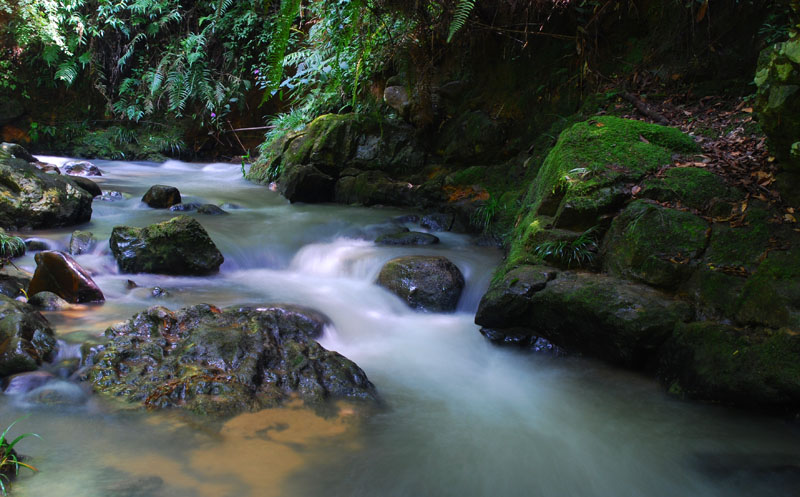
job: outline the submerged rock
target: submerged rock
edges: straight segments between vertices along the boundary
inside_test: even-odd
[[[21,295],[28,286],[33,274],[15,267],[12,265],[5,265],[0,270],[0,293],[11,298],[15,298]]]
[[[90,220],[92,211],[92,195],[71,180],[62,176],[46,174],[27,161],[12,159],[0,159],[0,227],[19,229],[29,228],[40,229],[73,225],[82,223]]]
[[[59,310],[71,308],[71,304],[54,293],[49,291],[40,291],[33,295],[28,299],[28,303],[38,309],[45,310]]]
[[[145,194],[142,198],[142,202],[143,202],[152,208],[161,208],[165,209],[177,204],[181,204],[181,196],[179,190],[175,187],[164,185],[153,185]]]
[[[118,226],[113,229],[110,239],[110,248],[119,265],[120,270],[127,273],[135,273],[139,272],[180,275],[205,275],[217,272],[224,258],[200,223],[192,218],[182,215],[167,221],[142,228]]]
[[[455,310],[465,283],[463,275],[456,265],[444,257],[438,256],[407,256],[392,259],[384,265],[379,274],[377,283],[400,297],[412,308],[432,312],[446,312]]]
[[[411,231],[408,232],[382,235],[375,239],[375,243],[379,245],[429,245],[439,243],[439,238],[433,235],[426,233]]]
[[[101,302],[105,300],[103,293],[92,279],[88,272],[81,267],[73,258],[63,252],[53,251],[44,251],[36,254],[35,259],[37,266],[27,291],[29,297],[44,291],[52,292],[68,302],[74,303]]]
[[[75,176],[101,176],[102,174],[99,168],[90,161],[76,160],[74,161],[68,161],[62,166],[64,174]]]
[[[54,333],[46,319],[30,305],[19,302],[0,294],[0,377],[35,370],[45,361],[49,360],[55,352],[56,344]]]
[[[453,214],[443,213],[432,213],[422,217],[420,224],[422,227],[435,232],[444,231],[449,231],[452,229],[455,218]]]
[[[318,405],[330,399],[348,398],[375,402],[379,399],[373,385],[358,366],[338,353],[326,350],[316,342],[328,321],[326,317],[312,310],[290,305],[254,307],[233,307],[222,310],[209,305],[199,305],[174,312],[162,307],[154,307],[136,315],[126,323],[109,328],[106,332],[110,343],[95,347],[87,359],[88,368],[82,376],[100,392],[122,397],[150,408],[180,407],[197,413],[224,416],[280,405],[291,398],[298,397],[310,405]]]
[[[201,204],[197,209],[198,214],[211,215],[224,215],[229,214],[217,205],[211,204]]]

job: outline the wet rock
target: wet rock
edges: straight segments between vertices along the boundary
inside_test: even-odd
[[[142,202],[143,202],[152,208],[163,208],[165,209],[177,204],[181,203],[181,196],[179,190],[175,187],[164,185],[153,185],[145,194],[142,198]]]
[[[99,168],[90,162],[88,161],[76,160],[78,161],[68,161],[63,164],[62,169],[65,174],[75,176],[101,176],[102,174]]]
[[[131,273],[143,272],[148,273],[184,275],[205,275],[217,272],[224,259],[222,255],[200,223],[188,216],[178,216],[168,221],[141,228],[118,226],[113,229],[110,240],[110,248],[122,272]]]
[[[168,291],[160,287],[154,287],[151,291],[151,296],[155,298],[164,298],[169,296],[170,294]]]
[[[0,159],[0,227],[20,229],[30,228],[40,229],[73,225],[85,222],[91,218],[92,208],[92,196],[72,181],[61,176],[46,174],[33,165],[18,159]]]
[[[446,312],[455,310],[464,286],[464,277],[458,267],[446,258],[438,256],[406,256],[391,260],[384,265],[378,276],[378,284],[386,288],[400,297],[412,308],[432,312]]]
[[[32,371],[23,373],[16,374],[6,379],[6,386],[3,392],[7,395],[19,395],[24,394],[44,385],[49,382],[57,379],[53,374],[43,371]]]
[[[0,294],[0,377],[35,370],[45,361],[49,360],[55,352],[56,344],[53,331],[44,317],[30,305],[16,301]]]
[[[194,211],[199,208],[201,204],[192,202],[190,203],[182,203],[170,206],[169,210],[173,212],[185,212]]]
[[[411,204],[412,185],[405,181],[395,181],[381,171],[367,171],[356,175],[343,177],[336,183],[334,197],[335,202],[350,204],[359,204],[368,206],[375,205],[407,205]]]
[[[125,199],[124,195],[120,192],[116,191],[110,191],[102,194],[100,200],[107,201],[120,201]]]
[[[71,304],[54,293],[47,291],[42,291],[33,295],[29,298],[28,303],[38,309],[51,311],[67,309],[73,306]]]
[[[661,354],[659,374],[672,393],[690,398],[763,408],[793,405],[800,406],[800,365],[797,360],[800,355],[800,337],[790,329],[766,330],[739,328],[713,322],[699,322],[679,326]]]
[[[408,214],[406,215],[398,216],[391,219],[391,222],[398,223],[419,223],[420,219],[419,215],[413,214]]]
[[[127,280],[126,281],[126,288],[129,289],[133,289],[138,287],[138,284],[134,281],[129,279]]]
[[[219,207],[213,204],[201,204],[197,209],[197,213],[205,215],[224,215],[229,214]]]
[[[42,251],[51,249],[51,242],[45,239],[29,238],[25,240],[26,247],[28,252]]]
[[[422,217],[420,224],[422,227],[435,232],[446,231],[451,231],[455,218],[453,214],[443,213],[432,213]]]
[[[54,407],[73,406],[83,405],[88,399],[87,393],[77,384],[67,381],[56,379],[25,394],[23,398],[24,402],[37,405]]]
[[[229,210],[237,210],[242,208],[243,207],[239,205],[234,203],[233,203],[228,202],[224,203],[220,206],[222,209]]]
[[[51,174],[56,174],[60,175],[61,173],[60,169],[55,165],[38,161],[33,163],[38,169],[46,173]]]
[[[523,266],[507,273],[503,279],[493,283],[482,299],[475,320],[476,324],[510,336],[541,337],[569,351],[577,351],[629,366],[640,367],[653,361],[659,348],[668,339],[676,324],[690,320],[692,315],[689,305],[647,286],[604,275],[588,273],[561,272],[544,266]]]
[[[31,297],[40,292],[47,291],[54,293],[68,302],[73,303],[101,302],[105,300],[102,292],[88,273],[70,255],[56,251],[44,251],[36,254],[35,259],[37,266],[27,291],[28,296]]]
[[[385,235],[391,235],[409,232],[408,228],[399,224],[391,222],[384,223],[375,224],[357,228],[352,228],[345,231],[340,235],[349,238],[361,239],[369,241],[374,241],[375,239]]]
[[[307,164],[305,165],[299,165],[284,173],[278,187],[281,194],[292,202],[305,202],[309,203],[322,202],[328,202],[333,200],[335,180],[332,176],[324,173],[312,165]]]
[[[378,237],[375,241],[376,244],[381,245],[429,245],[439,243],[439,238],[433,235],[426,233],[410,231],[405,233],[385,234]]]
[[[387,86],[384,92],[384,102],[391,107],[396,110],[401,117],[406,117],[408,114],[409,108],[411,104],[407,89],[403,86]]]
[[[73,176],[68,178],[78,186],[88,192],[93,197],[101,196],[103,194],[101,189],[97,183],[88,178],[80,176]]]
[[[88,367],[83,377],[99,392],[122,397],[150,408],[180,407],[202,414],[225,416],[279,405],[292,398],[298,397],[310,405],[321,405],[328,400],[343,398],[376,402],[378,398],[373,386],[359,367],[338,353],[326,350],[316,342],[328,320],[321,314],[301,307],[284,305],[249,307],[233,307],[223,310],[207,305],[200,305],[173,312],[161,307],[154,307],[136,315],[126,323],[109,328],[105,334],[111,339],[108,344],[95,347],[86,360]]]
[[[76,230],[72,233],[69,244],[69,253],[72,255],[78,255],[90,252],[96,244],[96,240],[92,232]]]
[[[20,144],[3,142],[4,143],[0,143],[0,160],[11,158],[17,158],[29,163],[34,163],[39,161],[23,147]]]
[[[0,294],[4,295],[13,299],[23,294],[23,290],[27,288],[32,277],[32,274],[28,272],[15,267],[12,265],[5,265],[0,270]]]

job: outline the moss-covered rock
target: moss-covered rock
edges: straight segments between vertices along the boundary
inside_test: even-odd
[[[777,44],[764,50],[760,56],[755,81],[758,88],[755,103],[759,123],[769,139],[771,151],[790,169],[796,171],[800,169],[800,39],[796,37],[786,42]]]
[[[378,398],[373,385],[358,366],[338,353],[326,350],[316,342],[329,320],[315,311],[287,305],[231,308],[221,310],[209,305],[199,305],[174,312],[162,307],[153,307],[132,317],[129,321],[105,330],[110,342],[92,348],[86,356],[83,379],[91,382],[95,390],[152,408],[183,408],[203,415],[230,416],[242,412],[277,406],[297,396],[311,406],[322,407],[326,401],[343,398],[376,402]]]
[[[775,330],[751,330],[724,325],[712,322],[699,322],[679,326],[662,353],[660,375],[672,392],[696,399],[718,401],[732,404],[759,407],[800,406],[800,335],[787,329]]]
[[[0,294],[0,378],[13,374],[37,369],[43,362],[50,359],[55,352],[56,344],[54,333],[46,319],[30,305],[16,301]]]
[[[638,280],[654,286],[670,289],[674,289],[689,277],[706,246],[709,229],[708,223],[694,214],[663,207],[640,200],[632,203],[613,221],[604,243],[604,269],[613,275]]]
[[[738,305],[737,320],[742,323],[774,327],[787,326],[800,331],[800,271],[800,251],[795,247],[794,249],[771,251],[760,265],[754,274],[745,283]]]
[[[334,187],[345,169],[352,168],[368,171],[381,171],[390,177],[398,177],[421,169],[424,161],[424,153],[413,128],[402,121],[352,114],[336,115],[331,114],[318,117],[304,129],[275,142],[267,153],[253,164],[247,176],[249,180],[264,184],[277,180],[280,192],[291,201],[320,202],[334,200]]]
[[[444,123],[438,137],[437,153],[444,162],[466,163],[492,159],[502,145],[506,135],[499,123],[493,120],[484,112],[478,110],[460,114]]]
[[[511,271],[502,280],[495,282],[482,300],[476,318],[476,323],[494,331],[496,335],[508,334],[518,336],[525,334],[532,337],[541,337],[564,349],[581,352],[625,365],[642,367],[651,362],[660,346],[669,336],[677,323],[689,320],[692,316],[689,306],[647,286],[608,276],[590,273],[560,272],[553,278],[554,270],[530,267]]]
[[[140,272],[181,275],[204,275],[216,272],[225,259],[200,223],[194,219],[186,216],[178,216],[167,221],[142,228],[123,226],[114,227],[110,239],[110,248],[122,272],[131,273]]]
[[[396,294],[412,308],[432,312],[446,312],[455,310],[465,283],[463,275],[456,265],[444,257],[436,256],[405,256],[390,260],[384,265],[379,274],[377,282],[381,286]]]
[[[0,159],[0,227],[14,229],[34,228],[39,229],[67,226],[83,223],[90,220],[92,211],[92,195],[68,178],[59,175],[47,174],[31,163],[15,158]]]
[[[703,168],[689,167],[685,168],[672,168],[667,170],[662,177],[646,180],[639,196],[663,202],[675,202],[689,208],[705,212],[709,210],[712,214],[725,215],[730,213],[730,203],[742,198],[742,193],[727,186],[721,177]]]

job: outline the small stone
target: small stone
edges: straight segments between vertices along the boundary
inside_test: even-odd
[[[96,240],[92,232],[76,230],[72,233],[69,244],[69,253],[72,255],[78,255],[90,252],[96,244]]]
[[[153,185],[145,194],[142,198],[142,202],[143,202],[152,208],[168,208],[176,204],[181,204],[181,196],[179,190],[174,187],[166,185]]]
[[[64,173],[68,175],[77,176],[101,176],[102,174],[99,168],[90,162],[88,161],[67,161],[62,167]]]

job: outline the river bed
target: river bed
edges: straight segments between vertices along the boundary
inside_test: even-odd
[[[363,368],[387,404],[386,410],[366,415],[343,403],[340,416],[327,419],[296,405],[241,415],[217,427],[171,412],[146,412],[94,397],[76,405],[38,405],[17,396],[0,396],[0,416],[8,422],[28,413],[17,428],[40,434],[19,444],[41,472],[22,476],[14,486],[14,495],[59,497],[232,496],[553,496],[795,496],[800,482],[800,432],[794,424],[775,418],[676,400],[668,396],[653,379],[577,357],[559,358],[493,346],[481,336],[472,318],[502,253],[496,249],[476,246],[467,234],[437,233],[443,243],[429,248],[382,247],[356,237],[364,229],[409,211],[329,205],[292,205],[276,193],[243,180],[240,165],[95,161],[105,174],[97,180],[103,190],[123,192],[124,200],[94,200],[92,221],[83,226],[30,233],[64,250],[74,229],[92,231],[100,242],[91,253],[76,256],[106,294],[106,303],[46,315],[66,345],[99,339],[106,327],[154,304],[176,309],[192,304],[299,303],[322,311],[333,320],[320,344],[352,359]],[[185,202],[222,204],[228,216],[189,214],[201,222],[226,258],[219,274],[208,278],[120,274],[108,248],[108,238],[115,225],[143,226],[168,219],[178,213],[148,208],[138,200],[152,183],[179,187]],[[396,297],[373,283],[383,263],[404,254],[446,255],[463,271],[467,284],[455,314],[428,314],[411,311]],[[34,270],[33,253],[17,261],[18,266]],[[166,290],[166,297],[153,297],[154,286]],[[44,156],[43,161],[59,164],[67,159]],[[65,346],[65,354],[76,354],[76,347]]]

